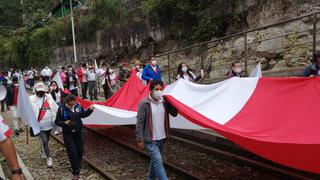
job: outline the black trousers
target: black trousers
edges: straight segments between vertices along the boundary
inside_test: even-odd
[[[80,171],[81,163],[84,151],[84,138],[83,131],[79,131],[81,132],[73,132],[75,133],[69,132],[63,132],[63,137],[69,160],[71,164],[72,172],[73,175],[79,175],[80,173]]]
[[[111,90],[107,84],[105,84],[104,86],[103,84],[104,94],[106,100],[112,96],[113,94],[111,91]]]
[[[83,82],[81,83],[82,93],[82,98],[87,98],[88,84],[88,82]]]

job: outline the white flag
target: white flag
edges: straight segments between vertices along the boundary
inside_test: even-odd
[[[60,74],[58,71],[53,78],[52,81],[55,81],[57,84],[58,88],[63,90],[64,89]]]
[[[39,133],[40,133],[40,129],[39,125],[37,121],[37,118],[34,111],[33,110],[30,102],[29,97],[26,91],[24,82],[23,78],[20,77],[19,80],[18,98],[17,107],[17,115],[27,123],[32,128],[35,135]]]
[[[260,61],[255,68],[254,68],[249,76],[250,77],[262,77],[261,65]]]

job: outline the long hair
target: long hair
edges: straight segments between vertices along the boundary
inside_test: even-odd
[[[177,76],[181,76],[179,77],[183,78],[184,72],[182,70],[182,65],[184,64],[188,67],[187,72],[186,72],[191,79],[194,79],[193,74],[192,76],[191,71],[187,65],[183,62],[179,64],[177,70]]]

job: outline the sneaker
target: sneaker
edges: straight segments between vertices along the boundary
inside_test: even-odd
[[[47,159],[46,155],[45,154],[41,154],[42,159]]]
[[[80,176],[79,178],[79,175],[73,175],[72,178],[72,180],[79,180]]]
[[[47,165],[50,169],[53,165],[53,161],[51,157],[49,158],[47,158]]]
[[[58,135],[59,134],[58,130],[55,130],[54,133],[56,135]]]

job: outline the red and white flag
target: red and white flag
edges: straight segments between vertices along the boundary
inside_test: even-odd
[[[203,128],[209,128],[219,133],[230,140],[248,150],[265,158],[284,165],[294,168],[315,173],[320,173],[320,136],[319,132],[320,126],[320,116],[317,115],[320,104],[320,78],[293,78],[257,77],[241,78],[235,77],[219,83],[208,85],[202,85],[189,82],[181,79],[170,85],[165,88],[165,99],[178,109],[180,118],[176,119],[171,119],[171,127],[178,128],[188,128],[192,129]],[[112,125],[135,124],[137,108],[140,101],[148,95],[149,91],[149,87],[144,87],[136,77],[131,77],[119,91],[106,102],[96,104],[96,109],[92,115],[84,120],[84,125]],[[82,105],[86,107],[93,103],[79,99]]]

